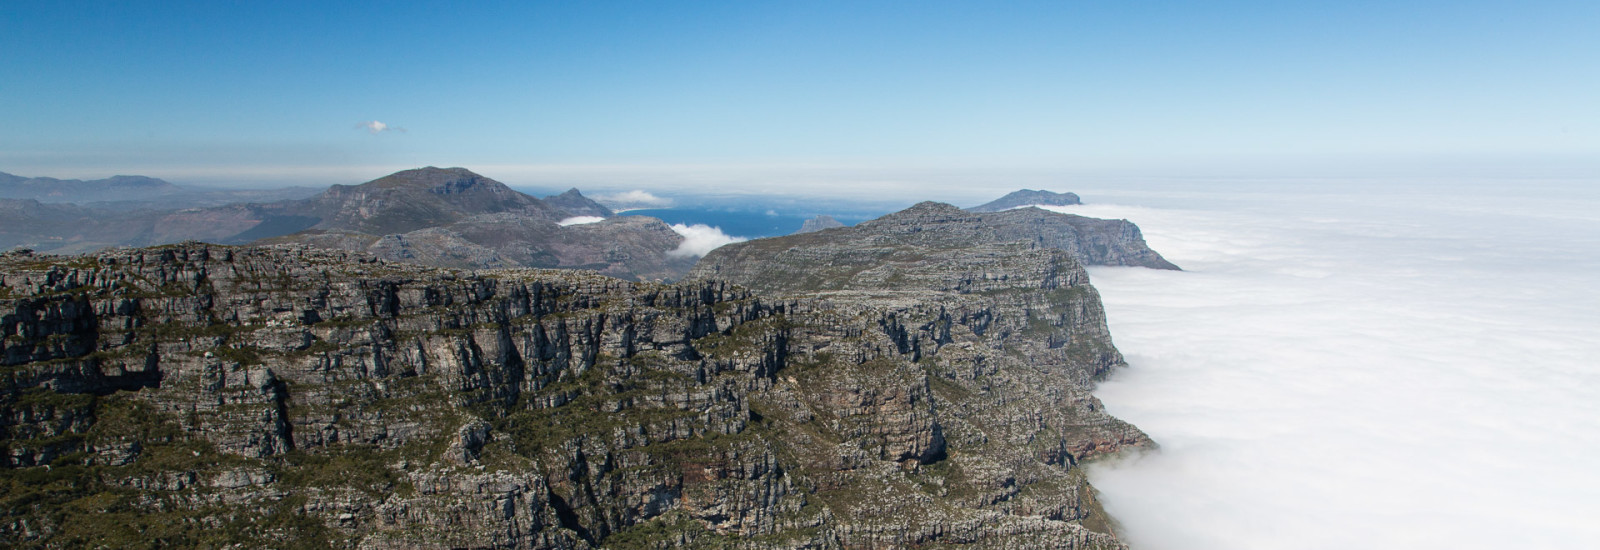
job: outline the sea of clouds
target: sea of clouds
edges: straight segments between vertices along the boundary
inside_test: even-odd
[[[1083,192],[1089,205],[1058,209],[1068,213],[1133,220],[1153,247],[1187,271],[1102,267],[1089,270],[1105,301],[1114,341],[1130,363],[1096,390],[1110,412],[1141,427],[1162,446],[1158,451],[1090,465],[1090,475],[1134,550],[1382,548],[1405,549],[1600,548],[1600,193],[1581,184],[1508,184],[1495,186],[1371,185],[1358,189],[1335,184],[1223,189]]]
[[[675,249],[667,252],[668,256],[685,257],[700,257],[721,246],[732,243],[747,241],[747,238],[727,235],[720,227],[710,226],[702,224],[671,224],[671,229],[683,237],[684,241]]]

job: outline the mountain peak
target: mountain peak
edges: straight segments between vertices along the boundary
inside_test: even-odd
[[[581,216],[611,217],[615,215],[614,211],[583,195],[578,189],[574,187],[559,195],[548,196],[543,199],[545,203],[566,213],[568,217]]]
[[[795,234],[808,233],[834,228],[847,226],[831,216],[825,215],[819,215],[815,217],[804,221],[801,228]]]
[[[442,168],[431,166],[397,172],[356,186],[337,185],[308,201],[309,211],[306,215],[322,219],[316,228],[352,230],[375,235],[399,233],[450,223],[472,215],[505,212],[519,212],[540,218],[548,218],[554,215],[550,208],[534,198],[514,190],[500,182],[460,167]]]
[[[382,189],[424,189],[439,194],[448,194],[464,192],[476,188],[486,188],[498,192],[511,190],[499,182],[460,167],[444,168],[430,166],[421,168],[400,171],[357,186],[359,188]]]

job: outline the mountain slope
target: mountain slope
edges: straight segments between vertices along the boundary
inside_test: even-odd
[[[578,188],[573,188],[561,194],[548,196],[542,200],[547,204],[564,212],[567,217],[584,216],[611,217],[615,214],[612,210],[597,202],[582,195]]]
[[[514,190],[499,182],[462,168],[425,168],[402,171],[356,186],[334,185],[323,193],[304,201],[282,205],[282,214],[321,218],[314,229],[353,231],[377,235],[400,233],[452,223],[474,215],[510,212],[541,219],[558,219],[562,216],[557,210],[535,198]]]
[[[972,212],[998,212],[1024,206],[1036,205],[1047,206],[1065,206],[1081,204],[1079,196],[1073,193],[1057,193],[1045,190],[1036,190],[1022,189],[1008,194],[1000,198],[985,204],[966,209]]]
[[[881,272],[883,255],[896,251],[927,249],[951,250],[995,244],[1021,243],[1027,247],[1062,250],[1083,264],[1141,266],[1159,269],[1178,269],[1145,244],[1137,226],[1125,220],[1106,220],[1048,212],[1034,207],[990,213],[973,213],[942,203],[924,202],[902,211],[852,226],[730,244],[709,252],[692,270],[689,277],[723,279],[768,290],[807,290],[829,287],[850,288],[849,278],[861,277],[863,286],[879,285],[889,275]]]

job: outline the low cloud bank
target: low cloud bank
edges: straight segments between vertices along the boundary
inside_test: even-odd
[[[675,249],[667,252],[668,256],[681,257],[700,257],[721,246],[732,243],[746,241],[748,238],[728,236],[720,228],[701,224],[686,225],[682,224],[673,224],[671,228],[686,239]]]
[[[622,211],[638,209],[659,208],[666,208],[673,205],[673,199],[657,196],[649,192],[641,190],[633,190],[619,193],[595,195],[595,200],[605,205],[615,211]]]
[[[600,222],[605,220],[607,218],[596,216],[576,216],[572,217],[566,218],[556,222],[561,226],[565,226],[587,224]]]
[[[1121,522],[1126,540],[1137,550],[1394,548],[1399,549],[1600,548],[1600,472],[1591,466],[1600,448],[1600,295],[1592,274],[1600,271],[1600,195],[1579,189],[1547,190],[1544,196],[1461,196],[1447,188],[1412,188],[1359,196],[1328,189],[1281,193],[1095,193],[1095,205],[1050,208],[1057,211],[1136,221],[1152,246],[1187,272],[1105,267],[1089,269],[1106,303],[1111,331],[1130,365],[1096,389],[1111,413],[1136,424],[1163,446],[1158,451],[1089,466],[1107,510]]]

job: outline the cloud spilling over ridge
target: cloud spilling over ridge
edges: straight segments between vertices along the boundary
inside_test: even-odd
[[[686,239],[675,249],[667,252],[668,256],[679,257],[700,257],[721,246],[732,243],[746,241],[748,238],[728,236],[720,228],[701,224],[686,225],[682,224],[673,224],[671,228]]]
[[[1599,267],[1600,197],[1578,191],[1547,196],[1460,196],[1449,189],[1414,188],[1361,196],[1336,192],[1097,195],[1096,202],[1166,204],[1175,209],[1100,205],[1050,208],[1083,215],[1129,219],[1139,224],[1151,245],[1188,272],[1102,267],[1089,269],[1105,301],[1114,339],[1131,364],[1097,389],[1109,412],[1140,426],[1162,445],[1159,451],[1090,466],[1090,476],[1130,545],[1139,550],[1398,548],[1600,548],[1600,473],[1591,466],[1600,449],[1600,291],[1591,281]]]
[[[672,206],[673,200],[669,198],[660,197],[643,190],[633,190],[619,193],[595,195],[594,199],[615,211],[621,211],[652,208],[664,208]]]
[[[357,124],[356,128],[365,130],[374,135],[380,134],[386,132],[396,132],[405,133],[406,129],[392,126],[377,120],[364,121]]]
[[[579,225],[584,224],[597,223],[605,220],[606,218],[598,216],[576,216],[572,217],[566,218],[556,222],[561,226]]]

